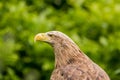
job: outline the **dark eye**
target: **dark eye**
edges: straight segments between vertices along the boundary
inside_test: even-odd
[[[51,37],[54,35],[52,34],[47,34]]]

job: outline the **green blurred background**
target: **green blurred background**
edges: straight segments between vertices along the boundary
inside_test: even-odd
[[[53,49],[48,44],[42,43],[38,43],[40,42],[34,43],[33,39],[36,34],[40,32],[45,32],[53,30],[58,30],[63,32],[72,38],[78,45],[91,59],[102,67],[107,72],[111,79],[112,80],[120,80],[120,0],[0,0],[0,80],[49,80],[52,71],[54,67],[54,58]]]

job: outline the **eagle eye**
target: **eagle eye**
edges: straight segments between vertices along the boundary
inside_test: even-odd
[[[52,37],[54,35],[52,34],[48,34],[48,36]]]

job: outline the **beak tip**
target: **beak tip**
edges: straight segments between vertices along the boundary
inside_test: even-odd
[[[34,42],[38,41],[37,40],[38,35],[37,34],[34,38]]]

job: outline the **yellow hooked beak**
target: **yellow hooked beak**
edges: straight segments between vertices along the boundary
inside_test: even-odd
[[[50,38],[46,33],[41,33],[37,34],[34,38],[34,42],[38,41],[42,41],[49,42]]]

